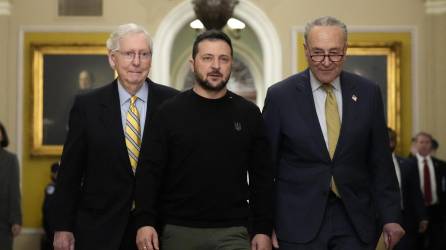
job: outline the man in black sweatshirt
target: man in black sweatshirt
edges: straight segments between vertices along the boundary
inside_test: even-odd
[[[155,128],[146,145],[152,152],[142,157],[142,164],[136,172],[136,209],[138,225],[137,243],[139,250],[154,249],[172,250],[221,249],[234,250],[271,249],[270,235],[272,231],[272,199],[273,179],[269,145],[265,133],[261,114],[257,106],[228,90],[226,85],[230,77],[233,58],[232,46],[229,37],[220,31],[212,30],[203,33],[196,38],[193,46],[191,66],[195,76],[195,83],[192,89],[185,91],[161,106],[153,124]],[[156,234],[160,233],[160,245]]]

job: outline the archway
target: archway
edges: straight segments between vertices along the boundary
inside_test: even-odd
[[[259,97],[257,104],[262,107],[265,94],[268,87],[278,81],[282,79],[282,55],[281,44],[277,33],[272,23],[262,10],[248,0],[240,0],[234,11],[234,15],[245,21],[254,31],[260,43],[262,51],[263,57],[263,88],[259,88],[257,93]],[[176,35],[184,25],[196,17],[195,16],[192,5],[189,1],[184,1],[170,11],[161,22],[155,35],[154,40],[153,63],[151,71],[151,77],[154,81],[166,84],[171,83],[170,74],[170,56],[174,40]]]

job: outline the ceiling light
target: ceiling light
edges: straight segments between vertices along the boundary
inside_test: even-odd
[[[196,19],[190,23],[190,27],[194,29],[204,29],[204,25],[203,24],[199,19]]]
[[[228,25],[230,29],[240,30],[245,28],[246,27],[245,23],[235,18],[231,18],[227,21],[227,25]]]

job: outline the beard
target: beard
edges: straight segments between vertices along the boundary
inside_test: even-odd
[[[204,89],[208,91],[217,92],[218,92],[224,89],[226,86],[230,78],[230,74],[226,79],[224,79],[217,84],[218,85],[213,85],[207,80],[198,72],[196,72],[195,75],[195,81]],[[222,74],[219,72],[212,72],[209,74]]]

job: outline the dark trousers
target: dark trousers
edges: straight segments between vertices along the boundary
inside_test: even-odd
[[[13,240],[12,233],[9,224],[8,227],[3,227],[3,225],[0,225],[1,226],[0,229],[0,250],[12,250]]]
[[[420,237],[421,245],[420,249],[429,250],[446,250],[446,223],[442,216],[444,212],[438,204],[430,206],[426,207],[427,212],[429,219],[429,223],[427,231]]]
[[[418,229],[419,231],[419,223],[418,218],[415,217],[413,213],[408,213],[407,211],[403,210],[402,211],[403,219],[403,223],[402,225],[406,233],[405,234],[402,239],[398,242],[395,248],[395,250],[418,250],[422,249],[420,248],[418,240],[419,236]]]
[[[328,200],[327,205],[321,227],[315,239],[309,242],[300,244],[281,241],[279,240],[279,249],[282,250],[353,250],[374,250],[376,244],[366,244],[360,240],[348,216],[345,208],[341,200],[331,193]]]
[[[161,250],[251,250],[248,233],[246,228],[242,226],[238,226],[218,228],[197,228],[166,224],[162,230],[161,237]]]
[[[44,234],[41,239],[41,250],[52,250],[54,249],[53,244],[53,234],[50,235]]]
[[[444,221],[429,221],[428,229],[427,230],[424,234],[420,236],[421,245],[422,245],[420,249],[429,250],[445,250],[446,248],[446,238],[445,240],[446,234],[445,225]]]
[[[135,221],[135,217],[132,212],[129,218],[129,219],[123,238],[121,242],[120,250],[137,250],[136,241],[136,234],[137,230]]]

